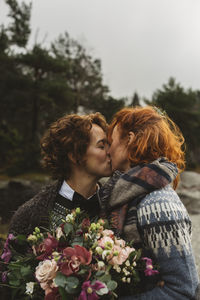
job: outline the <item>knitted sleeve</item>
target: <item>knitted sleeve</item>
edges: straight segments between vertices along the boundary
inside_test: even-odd
[[[165,286],[161,287],[156,286],[151,290],[139,295],[120,298],[121,299],[131,300],[135,299],[146,300],[156,299],[169,300],[178,300],[195,299],[195,293],[199,282],[193,254],[190,237],[191,233],[191,221],[185,208],[175,191],[169,186],[160,190],[152,192],[143,199],[138,206],[137,210],[138,220],[138,225],[141,231],[141,237],[146,245],[154,254],[160,269],[160,274]]]
[[[52,201],[52,199],[56,193],[54,190],[55,190],[54,185],[50,185],[46,187],[45,187],[36,195],[31,199],[20,206],[14,214],[11,220],[9,229],[9,233],[13,233],[14,235],[23,234],[27,235],[33,232],[34,228],[37,226],[47,226],[47,225],[49,221],[49,214],[48,214],[51,207]]]

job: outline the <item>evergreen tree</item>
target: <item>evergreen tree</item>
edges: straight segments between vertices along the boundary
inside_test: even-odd
[[[0,150],[2,166],[13,173],[21,172],[39,165],[39,141],[41,136],[50,123],[66,113],[77,113],[81,105],[85,111],[99,111],[106,116],[107,120],[110,120],[112,115],[126,103],[123,99],[117,100],[110,96],[108,87],[103,83],[100,60],[92,58],[87,52],[85,48],[67,34],[60,36],[49,48],[45,48],[38,44],[28,48],[27,45],[30,32],[30,21],[31,5],[24,4],[23,1],[20,6],[16,0],[5,0],[10,9],[9,14],[11,22],[6,29],[1,25],[0,32],[0,142],[4,145]]]
[[[70,37],[68,33],[63,34],[52,44],[52,51],[56,58],[66,63],[65,77],[67,84],[71,89],[72,93],[71,101],[73,102],[73,112],[77,114],[79,106],[83,106],[87,109],[95,110],[96,101],[102,101],[106,98],[109,91],[107,86],[103,85],[102,81],[101,64],[100,60],[94,59],[86,52],[85,48],[76,41]]]
[[[141,106],[140,103],[140,99],[138,94],[136,93],[138,92],[135,92],[132,98],[131,105],[129,106]]]
[[[146,103],[154,105],[159,107],[163,109],[169,116],[180,128],[185,138],[187,150],[187,154],[188,162],[191,166],[196,162],[200,163],[200,159],[194,153],[199,153],[200,143],[200,138],[199,134],[200,128],[200,91],[194,91],[191,89],[185,90],[180,84],[176,83],[175,78],[170,78],[167,84],[163,85],[162,89],[159,89],[153,94],[152,101],[146,101]]]

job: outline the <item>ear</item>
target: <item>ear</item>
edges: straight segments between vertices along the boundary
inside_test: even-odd
[[[135,138],[135,135],[131,130],[128,134],[128,146],[131,145]]]
[[[68,153],[68,157],[70,161],[74,164],[77,164],[77,162],[73,154],[74,153],[69,152],[71,153]]]

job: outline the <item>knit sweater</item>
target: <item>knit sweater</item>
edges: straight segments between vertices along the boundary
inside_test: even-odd
[[[156,299],[169,300],[184,300],[195,299],[195,295],[199,280],[198,277],[193,254],[190,237],[191,237],[191,223],[187,212],[184,206],[178,196],[170,186],[168,186],[160,190],[152,192],[142,199],[137,208],[138,227],[141,234],[141,238],[146,246],[151,249],[160,268],[161,279],[165,282],[163,287],[155,287],[151,290],[136,296],[124,297],[120,299],[127,300],[152,300]]]
[[[103,189],[100,195],[103,200],[104,209],[109,210],[109,214],[114,216],[114,221],[119,220],[117,229],[123,226],[122,230],[117,231],[124,239],[129,241],[133,239],[146,250],[147,248],[154,257],[159,267],[160,277],[164,284],[162,287],[155,284],[149,287],[148,282],[144,282],[144,292],[140,294],[121,297],[120,300],[184,300],[195,299],[195,296],[199,281],[194,259],[191,243],[191,222],[186,209],[176,193],[166,181],[162,186],[162,177],[173,180],[173,173],[175,170],[173,165],[162,159],[142,167],[138,166],[131,170],[126,174],[118,174],[114,180],[109,182],[104,191],[108,194],[106,199]],[[106,202],[107,199],[107,207],[105,206]],[[160,184],[162,187],[158,188]]]
[[[59,193],[61,186],[62,182],[57,181],[45,187],[37,194],[31,199],[18,208],[11,220],[9,231],[15,235],[19,234],[23,234],[27,235],[32,233],[37,225],[39,227],[49,228],[49,226],[57,227],[62,219],[66,217],[66,209],[70,210],[79,207],[87,212],[91,219],[99,214],[100,210],[99,201],[96,193],[90,199],[86,199],[75,191],[72,200],[62,197]]]

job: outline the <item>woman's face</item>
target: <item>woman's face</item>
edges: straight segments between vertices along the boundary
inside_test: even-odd
[[[123,172],[127,171],[130,167],[130,164],[128,158],[128,136],[127,139],[120,139],[120,132],[118,126],[115,126],[112,133],[111,140],[111,144],[109,149],[109,153],[111,157],[112,169],[113,171],[118,170]]]
[[[106,177],[111,175],[112,170],[111,165],[111,161],[110,157],[108,153],[108,148],[109,148],[106,134],[101,127],[95,124],[93,124],[90,133],[90,143],[87,149],[84,159],[84,164],[85,172],[89,175],[93,176],[98,179],[102,177]]]

